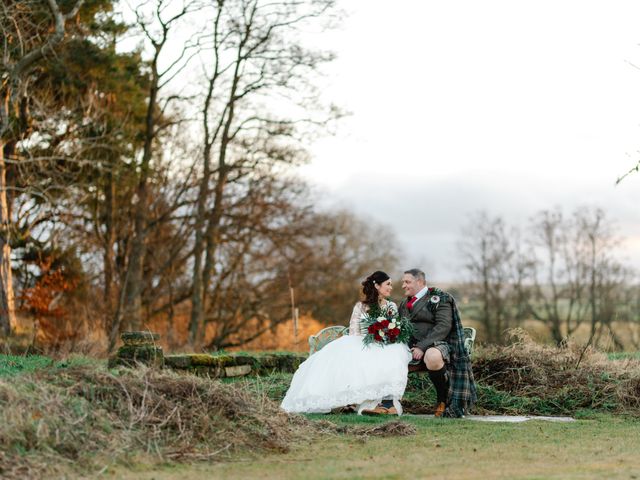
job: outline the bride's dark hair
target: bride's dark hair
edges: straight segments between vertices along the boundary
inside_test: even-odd
[[[376,306],[378,306],[379,296],[378,290],[375,287],[376,284],[380,285],[381,284],[390,278],[389,275],[382,271],[375,271],[370,275],[361,283],[363,288],[362,290],[364,297],[363,303],[370,308]]]

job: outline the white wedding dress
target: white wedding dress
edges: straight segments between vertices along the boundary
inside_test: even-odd
[[[281,404],[281,408],[287,412],[304,413],[327,413],[334,408],[355,404],[360,415],[364,409],[374,409],[382,399],[391,399],[400,416],[402,412],[400,401],[406,387],[408,370],[408,364],[411,359],[411,354],[407,345],[398,343],[384,346],[378,344],[364,345],[360,323],[367,307],[359,301],[354,307],[350,323],[349,334],[336,339],[312,355],[300,365]],[[386,307],[391,306],[397,308],[393,302],[389,302]]]

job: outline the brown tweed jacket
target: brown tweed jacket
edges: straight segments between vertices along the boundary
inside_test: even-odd
[[[427,293],[414,304],[411,311],[408,310],[407,305],[408,299],[404,299],[400,305],[399,310],[400,316],[409,318],[415,327],[415,334],[410,346],[416,346],[424,352],[437,342],[446,340],[451,331],[453,323],[453,302],[452,297],[448,296],[440,300],[440,304],[437,309],[435,315],[427,307],[432,297]]]

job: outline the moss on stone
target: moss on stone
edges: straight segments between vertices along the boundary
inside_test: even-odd
[[[219,367],[234,364],[232,356],[215,356],[208,354],[190,354],[191,364],[193,366],[212,366]]]
[[[247,366],[251,368],[250,374],[267,376],[278,372],[293,373],[306,358],[306,355],[290,352],[262,352],[251,354],[242,352],[230,354],[225,353],[219,354],[195,354],[171,355],[166,357],[165,363],[168,367],[214,378],[222,378],[227,376],[227,368],[231,368],[228,372],[242,371],[244,369],[232,368]]]
[[[170,355],[165,357],[165,365],[172,368],[181,369],[188,369],[191,365],[191,355]]]

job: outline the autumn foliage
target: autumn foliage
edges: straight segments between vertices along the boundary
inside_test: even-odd
[[[34,340],[41,343],[50,344],[73,339],[78,335],[78,329],[74,328],[68,318],[70,314],[63,301],[66,293],[75,290],[79,281],[65,272],[62,266],[53,266],[54,262],[52,256],[37,260],[36,265],[41,273],[32,286],[24,288],[20,298],[22,311],[31,315],[34,320]]]

